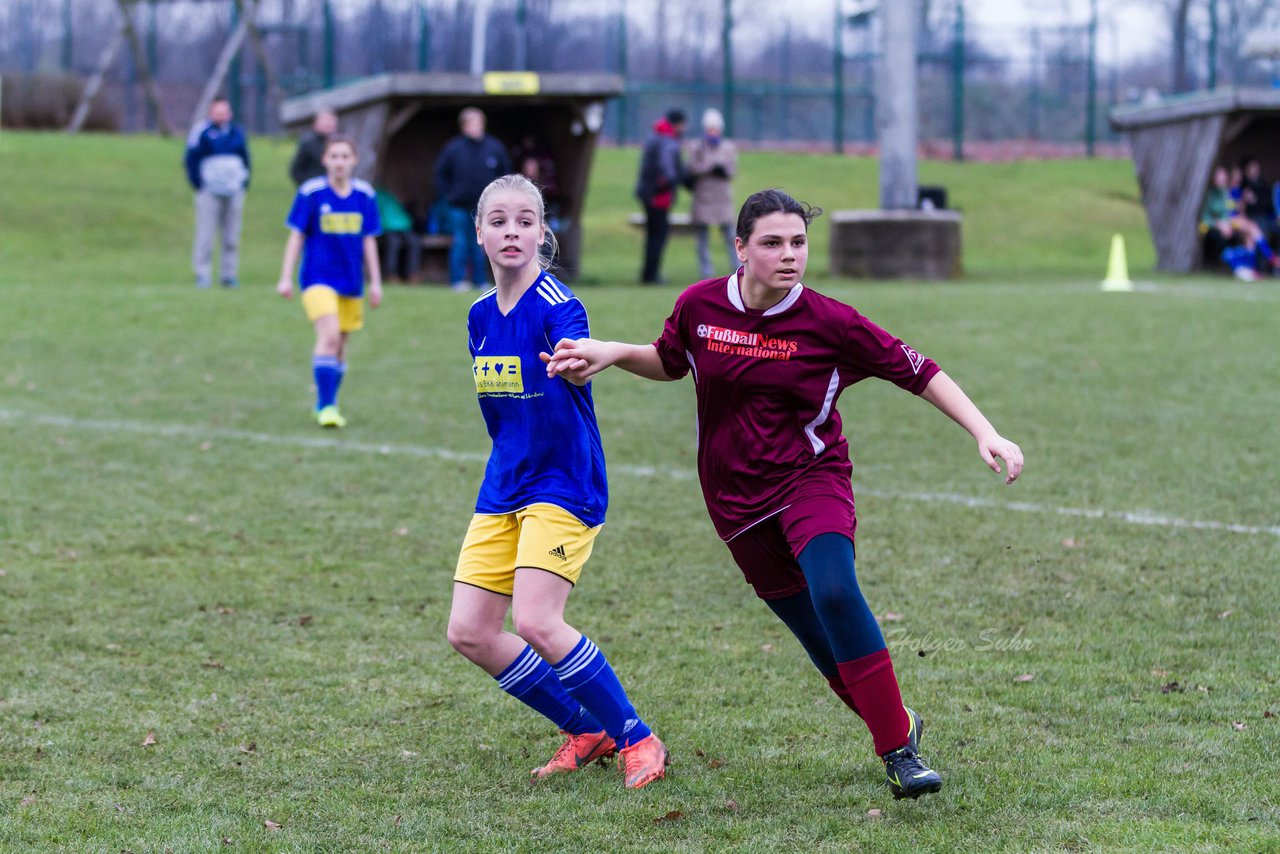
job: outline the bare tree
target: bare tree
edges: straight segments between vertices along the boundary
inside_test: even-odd
[[[1171,19],[1171,34],[1172,38],[1171,51],[1172,66],[1171,87],[1174,93],[1186,92],[1191,88],[1188,64],[1188,16],[1191,0],[1172,0],[1168,3]]]

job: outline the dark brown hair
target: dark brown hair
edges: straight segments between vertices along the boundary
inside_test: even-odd
[[[813,220],[822,213],[822,209],[797,200],[781,189],[771,188],[754,193],[748,197],[742,206],[737,220],[736,235],[746,244],[757,221],[760,217],[779,212],[799,215],[804,222],[806,229]]]

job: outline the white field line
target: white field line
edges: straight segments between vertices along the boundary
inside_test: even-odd
[[[1042,513],[1084,518],[1112,520],[1137,525],[1185,529],[1207,530],[1246,534],[1265,534],[1280,537],[1280,525],[1258,526],[1202,520],[1192,520],[1174,517],[1148,510],[1116,511],[1083,508],[1057,507],[1029,502],[1004,502],[990,499],[947,493],[904,493],[861,488],[855,490],[855,494],[874,497],[925,502],[954,504],[974,508],[989,508],[1021,512]]]
[[[169,438],[219,439],[298,448],[335,449],[385,456],[397,456],[479,463],[488,460],[486,453],[460,452],[445,448],[398,444],[377,444],[330,437],[281,435],[196,425],[168,424],[123,420],[83,419],[63,415],[39,414],[0,409],[0,422],[9,421],[69,429],[136,434]],[[957,505],[967,507],[1107,520],[1136,525],[1181,529],[1220,531],[1229,533],[1280,536],[1280,525],[1257,526],[1208,520],[1183,519],[1147,510],[1119,511],[1084,508],[1061,507],[1021,501],[1008,502],[950,493],[906,492],[860,487],[855,490],[858,495],[878,498]],[[610,465],[609,471],[635,477],[686,481],[696,479],[696,472],[690,469],[652,466]]]
[[[1221,286],[1213,285],[1191,285],[1137,282],[1134,286],[1135,291],[1161,295],[1188,298],[1201,298],[1214,300],[1260,302],[1272,302],[1280,300],[1280,290],[1269,283],[1251,285],[1238,283],[1233,279],[1224,277]]]

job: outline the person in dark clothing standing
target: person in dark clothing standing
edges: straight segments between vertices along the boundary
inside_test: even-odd
[[[453,239],[449,257],[449,272],[451,288],[458,291],[470,290],[467,275],[470,267],[471,282],[479,289],[488,285],[488,260],[483,247],[477,241],[474,214],[481,193],[492,180],[512,172],[511,160],[504,145],[486,132],[486,117],[482,111],[472,106],[461,111],[459,118],[461,133],[446,144],[435,164],[434,180],[437,194],[448,206],[447,222]]]
[[[680,139],[686,123],[685,113],[674,108],[655,123],[651,134],[643,146],[639,173],[635,193],[645,210],[645,239],[644,262],[641,280],[642,284],[661,284],[660,272],[662,256],[669,231],[669,216],[683,172]]]
[[[289,168],[289,174],[296,187],[313,178],[327,175],[322,160],[325,144],[328,137],[337,131],[338,123],[337,115],[333,111],[325,109],[319,111],[313,119],[312,128],[304,133],[299,139],[298,146]]]
[[[1247,155],[1239,161],[1242,173],[1241,200],[1244,215],[1256,224],[1270,243],[1275,244],[1280,235],[1280,225],[1277,221],[1277,213],[1271,186],[1262,176],[1262,168],[1259,159],[1252,155]]]

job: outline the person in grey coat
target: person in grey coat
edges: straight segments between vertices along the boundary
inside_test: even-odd
[[[196,287],[210,288],[212,277],[212,256],[216,231],[221,233],[220,275],[223,287],[234,288],[238,285],[239,246],[246,191],[250,183],[251,165],[247,138],[242,128],[233,122],[232,108],[228,100],[220,97],[211,102],[207,119],[191,128],[184,157],[187,178],[195,193],[196,225],[192,256]]]
[[[685,148],[685,168],[692,187],[691,221],[695,227],[697,236],[697,254],[700,274],[704,279],[717,275],[712,259],[709,244],[709,229],[713,226],[719,229],[726,247],[729,267],[724,272],[736,270],[738,262],[734,240],[736,212],[731,183],[738,170],[738,156],[735,144],[723,136],[724,118],[718,109],[710,108],[705,111],[702,118],[703,136],[690,141]]]

